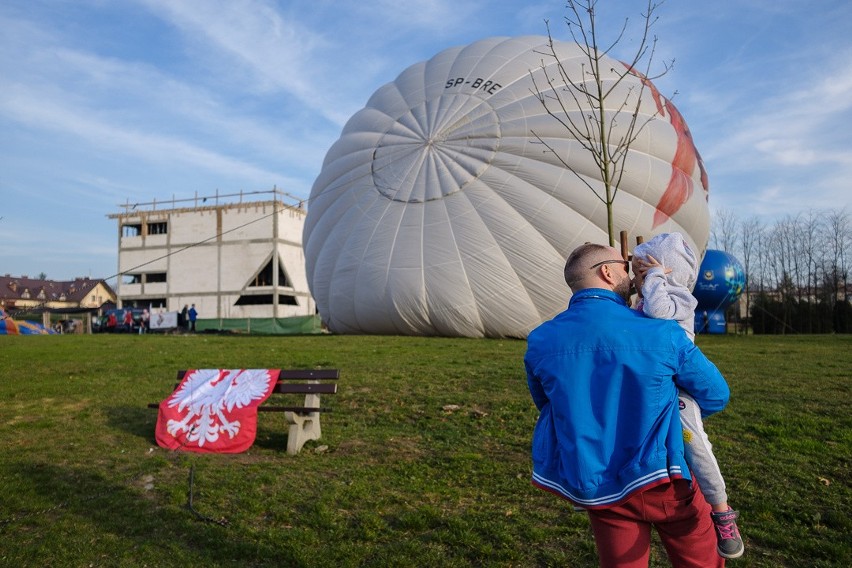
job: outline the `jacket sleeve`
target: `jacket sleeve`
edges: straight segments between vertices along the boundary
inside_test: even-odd
[[[714,364],[690,341],[682,334],[676,334],[673,339],[679,354],[679,368],[675,378],[676,385],[691,395],[699,406],[701,410],[702,418],[723,410],[729,401],[730,391],[727,382]]]
[[[528,386],[532,399],[539,411],[549,402],[542,384],[532,369],[532,364],[527,360],[525,360],[525,366],[527,374],[527,378]]]
[[[669,285],[663,268],[656,267],[651,269],[646,273],[642,288],[644,300],[643,305],[643,311],[647,316],[658,319],[672,319],[677,321],[686,320],[692,321],[697,301],[690,291],[684,287]]]

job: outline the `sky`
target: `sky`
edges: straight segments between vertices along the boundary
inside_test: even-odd
[[[410,66],[449,48],[492,36],[546,35],[548,20],[554,39],[569,41],[564,0],[3,0],[0,4],[0,274],[38,276],[61,280],[83,277],[116,279],[118,226],[108,215],[122,211],[121,204],[276,189],[306,199],[328,149],[339,137],[344,124],[380,88]],[[852,33],[852,3],[847,0],[743,0],[707,3],[690,0],[668,0],[658,8],[656,65],[674,59],[674,68],[654,83],[664,95],[671,96],[688,124],[710,178],[710,211],[729,210],[743,218],[755,215],[768,222],[807,211],[852,210]],[[603,38],[613,38],[628,17],[627,33],[613,54],[626,59],[636,41],[646,0],[599,0],[598,22]]]

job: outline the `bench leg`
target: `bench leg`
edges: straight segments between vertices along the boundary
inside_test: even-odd
[[[301,415],[294,412],[285,412],[285,417],[289,425],[287,448],[287,453],[291,455],[297,455],[306,441],[320,439],[321,435],[320,414],[319,412]],[[311,408],[320,407],[319,395],[310,394],[305,397],[305,406]]]

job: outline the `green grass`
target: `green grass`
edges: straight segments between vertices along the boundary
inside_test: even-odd
[[[596,555],[586,516],[530,485],[529,439],[537,414],[529,398],[522,363],[524,341],[423,338],[314,336],[304,337],[129,336],[0,337],[0,483],[0,566],[596,566]],[[731,567],[852,566],[852,412],[852,336],[701,337],[698,343],[728,378],[733,395],[728,409],[705,424],[728,482],[730,502],[741,511],[741,528],[747,542],[746,555]],[[174,383],[176,369],[196,367],[340,367],[340,393],[324,402],[335,410],[323,417],[323,440],[308,443],[299,456],[287,456],[285,419],[273,412],[258,416],[258,439],[249,452],[237,455],[179,454],[159,449],[152,438],[157,413],[145,404],[163,399]],[[186,508],[190,469],[194,470],[193,499],[197,511],[228,526],[200,521]],[[652,566],[667,566],[659,546],[654,546]]]

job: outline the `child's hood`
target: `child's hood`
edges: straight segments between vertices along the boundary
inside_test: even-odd
[[[698,259],[681,234],[677,232],[659,234],[647,242],[637,245],[633,252],[634,256],[645,259],[650,255],[657,259],[665,268],[673,270],[666,276],[677,285],[683,286],[690,290],[694,288],[697,279],[698,267]]]

